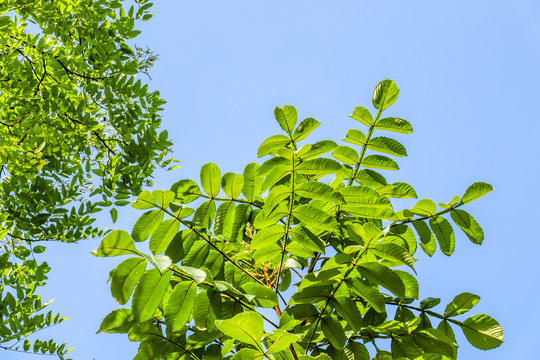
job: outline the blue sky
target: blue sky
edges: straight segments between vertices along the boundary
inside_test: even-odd
[[[406,146],[409,156],[399,160],[401,171],[387,175],[390,181],[405,181],[413,186],[420,197],[446,203],[476,181],[490,182],[497,190],[466,208],[482,224],[486,237],[483,246],[474,245],[458,230],[455,253],[449,258],[439,252],[431,258],[416,254],[421,297],[441,297],[444,305],[464,290],[482,296],[474,312],[492,315],[503,326],[506,341],[500,348],[485,353],[472,347],[460,335],[459,359],[486,359],[533,358],[540,331],[537,323],[540,319],[533,304],[540,292],[538,287],[540,242],[536,235],[539,172],[540,56],[540,4],[533,1],[338,1],[164,1],[154,4],[154,18],[143,25],[136,44],[147,45],[161,57],[151,73],[151,84],[167,101],[163,125],[174,142],[174,156],[181,161],[179,170],[159,174],[154,181],[155,189],[167,189],[180,178],[198,179],[200,166],[214,161],[224,173],[230,171],[241,173],[245,164],[257,160],[256,149],[266,137],[281,132],[273,117],[274,106],[295,105],[301,118],[313,117],[323,123],[312,135],[310,140],[343,139],[349,128],[360,126],[347,116],[357,106],[371,107],[372,88],[382,79],[393,78],[402,91],[398,100],[386,113],[407,119],[414,126],[414,134],[397,138]],[[131,359],[138,347],[122,335],[95,334],[104,315],[117,308],[106,283],[108,273],[121,259],[97,259],[88,253],[99,245],[99,239],[74,245],[52,244],[42,257],[53,267],[48,286],[40,291],[45,299],[57,298],[52,307],[71,319],[40,336],[52,336],[77,348],[71,354],[76,359]],[[130,231],[138,213],[128,209],[121,209],[116,227]],[[30,357],[2,351],[1,359],[21,359]],[[104,226],[112,227],[106,216],[99,219]],[[398,202],[395,207],[412,205]]]

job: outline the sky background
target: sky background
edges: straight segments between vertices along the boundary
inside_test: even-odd
[[[415,255],[421,297],[442,297],[441,313],[455,295],[467,291],[480,295],[481,301],[470,314],[487,313],[499,321],[505,331],[505,343],[498,349],[485,352],[471,347],[458,330],[459,359],[537,359],[540,318],[533,304],[540,294],[538,282],[540,242],[537,236],[539,157],[540,3],[533,1],[350,1],[283,0],[253,1],[160,1],[153,6],[154,18],[138,28],[144,31],[136,40],[138,45],[147,45],[160,56],[149,82],[167,101],[163,124],[174,143],[174,154],[183,168],[167,173],[159,173],[154,181],[154,189],[167,189],[179,179],[198,179],[200,166],[213,161],[224,172],[242,173],[245,164],[258,160],[255,152],[264,139],[281,131],[273,116],[274,106],[295,105],[300,119],[311,116],[323,124],[309,136],[312,141],[344,138],[349,127],[363,128],[348,116],[357,105],[372,109],[371,97],[374,86],[383,79],[394,79],[401,90],[399,99],[384,115],[406,118],[414,127],[414,134],[395,137],[405,145],[409,156],[398,160],[401,170],[387,175],[390,181],[405,181],[413,186],[420,197],[446,203],[476,181],[490,182],[497,190],[466,207],[486,232],[483,246],[474,245],[456,228],[456,251],[450,258],[439,251],[430,259],[420,251]],[[75,347],[70,356],[78,360],[132,359],[138,343],[130,343],[125,335],[95,334],[104,316],[119,307],[111,297],[107,280],[109,272],[122,258],[94,258],[89,252],[99,246],[99,239],[72,245],[51,243],[41,258],[52,266],[48,285],[40,291],[44,299],[57,298],[51,307],[71,320],[40,334],[41,339],[53,337]],[[122,207],[118,222],[112,227],[107,216],[99,217],[102,225],[130,231],[140,213]],[[33,356],[1,351],[0,359],[27,359]],[[397,209],[411,204],[396,202]]]

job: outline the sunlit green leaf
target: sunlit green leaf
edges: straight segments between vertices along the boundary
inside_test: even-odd
[[[167,271],[161,274],[158,269],[152,269],[143,274],[134,292],[132,302],[132,309],[134,317],[137,322],[144,322],[152,318],[158,306],[166,292],[171,276],[171,271]]]
[[[476,220],[468,213],[462,210],[458,209],[451,209],[451,216],[454,222],[467,236],[473,243],[477,244],[481,244],[484,238],[484,234],[482,229]]]
[[[463,204],[469,203],[481,197],[494,190],[491,185],[483,182],[477,182],[469,186],[462,197],[461,200]]]
[[[477,304],[480,299],[479,295],[475,295],[467,292],[465,292],[456,296],[446,307],[444,314],[445,317],[450,317],[459,315],[464,313],[468,311]]]
[[[146,240],[158,227],[161,223],[163,219],[164,215],[163,211],[159,210],[154,210],[145,213],[137,220],[134,226],[131,234],[134,240],[140,242]]]
[[[382,111],[392,105],[396,101],[400,91],[393,80],[388,80],[388,79],[380,82],[375,88],[373,95],[373,104],[375,108]]]
[[[310,133],[320,125],[320,122],[312,118],[307,118],[300,122],[300,123],[294,131],[293,136],[293,140],[297,142],[302,140],[306,138]]]
[[[238,314],[232,318],[227,320],[221,320],[216,322],[217,327],[226,335],[244,343],[253,345],[261,350],[262,350],[260,341],[264,332],[264,321],[260,314],[252,311],[249,311],[244,313]]]
[[[287,134],[292,135],[294,127],[297,121],[297,112],[294,106],[286,105],[281,108],[276,107],[274,111],[275,118],[281,127]]]
[[[200,173],[200,177],[201,185],[205,193],[212,197],[214,197],[219,193],[220,189],[221,178],[221,174],[220,170],[216,164],[210,163],[206,163],[201,169]]]
[[[106,236],[102,241],[98,249],[93,251],[92,254],[99,257],[106,257],[124,255],[135,254],[139,254],[135,247],[133,240],[129,234],[125,231],[121,230],[115,230]]]
[[[444,254],[449,256],[453,253],[455,246],[455,235],[451,225],[446,219],[440,216],[437,216],[430,218],[429,223],[431,229],[435,235],[439,244],[440,249]]]
[[[191,313],[194,305],[195,304],[196,292],[197,287],[195,282],[191,281],[183,281],[175,286],[171,294],[170,295],[165,308],[165,314],[166,324],[172,334],[181,330],[191,317]]]

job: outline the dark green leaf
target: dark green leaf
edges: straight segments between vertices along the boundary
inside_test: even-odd
[[[456,209],[451,209],[451,216],[455,223],[467,236],[473,243],[477,244],[481,244],[484,238],[484,234],[482,229],[476,220],[468,213],[462,210]]]
[[[338,349],[342,349],[345,345],[347,338],[345,334],[344,330],[339,321],[338,321],[331,316],[326,315],[321,318],[321,328],[323,333],[332,345],[334,347]]]
[[[449,222],[444,218],[440,216],[437,216],[430,218],[429,223],[430,227],[435,235],[439,244],[440,249],[444,254],[448,256],[452,254],[454,250],[455,246],[455,235],[453,230]]]

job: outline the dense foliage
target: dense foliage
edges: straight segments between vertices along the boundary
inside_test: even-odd
[[[440,313],[433,308],[441,301],[437,298],[419,299],[419,285],[415,277],[414,255],[418,247],[431,256],[438,247],[448,257],[454,252],[456,237],[449,218],[474,244],[481,244],[484,237],[482,229],[473,217],[460,208],[493,190],[490,185],[480,182],[472,184],[461,196],[437,205],[431,199],[421,199],[411,209],[395,210],[391,198],[417,198],[415,190],[404,182],[388,183],[379,170],[399,170],[394,158],[408,155],[403,144],[378,132],[408,134],[413,131],[410,123],[398,117],[383,117],[383,112],[397,100],[399,90],[392,80],[384,80],[376,86],[373,96],[375,117],[366,108],[356,107],[351,117],[367,128],[364,132],[355,128],[349,129],[342,146],[331,140],[301,144],[321,123],[309,117],[298,123],[296,109],[290,105],[275,109],[275,118],[285,133],[269,137],[258,149],[258,157],[271,156],[266,162],[248,164],[242,174],[227,173],[222,175],[217,165],[210,163],[202,166],[199,184],[192,180],[181,180],[166,191],[142,192],[131,206],[144,211],[130,232],[115,230],[105,237],[94,254],[98,256],[129,255],[110,273],[111,293],[120,304],[132,304],[111,312],[102,322],[100,331],[127,334],[130,340],[141,343],[135,359],[250,359],[455,359],[458,353],[454,330],[460,328],[473,346],[483,350],[495,348],[503,342],[502,328],[491,316],[481,314],[459,318],[477,304],[479,296],[469,293],[458,294]],[[145,241],[151,253],[144,253],[135,246]]]
[[[172,160],[165,160],[170,144],[166,132],[158,134],[160,106],[164,103],[157,92],[152,92],[134,76],[145,73],[156,58],[151,52],[135,46],[129,41],[140,33],[134,29],[135,22],[151,18],[145,0],[134,1],[133,6],[125,10],[118,1],[70,0],[49,1],[37,0],[3,0],[0,6],[0,240],[0,347],[9,350],[57,354],[61,357],[66,352],[65,345],[58,345],[53,341],[35,340],[32,345],[27,337],[37,331],[62,321],[61,315],[41,312],[46,305],[36,293],[36,287],[43,285],[49,268],[47,264],[37,262],[33,255],[44,251],[43,241],[73,242],[81,239],[104,235],[103,231],[93,225],[95,213],[104,208],[111,208],[111,215],[114,221],[117,215],[116,207],[128,204],[130,195],[141,193],[143,185],[148,183],[156,165],[165,166]]]

